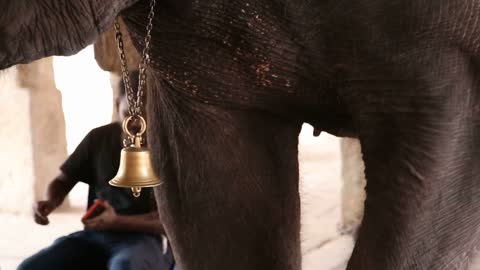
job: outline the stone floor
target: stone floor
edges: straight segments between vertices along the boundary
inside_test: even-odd
[[[340,270],[345,269],[346,262],[353,246],[352,239],[347,236],[340,236],[335,229],[340,217],[340,190],[341,186],[340,177],[339,143],[336,138],[323,134],[317,138],[312,137],[312,131],[311,127],[305,127],[301,135],[300,146],[301,181],[302,215],[302,241],[304,270]],[[82,214],[81,208],[69,212],[52,214],[50,226],[36,226],[29,216],[21,216],[10,214],[0,214],[0,270],[14,270],[22,259],[51,243],[55,238],[81,228],[80,218]],[[72,205],[83,205],[77,203]]]

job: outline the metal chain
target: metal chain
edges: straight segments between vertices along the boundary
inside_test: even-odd
[[[130,76],[128,71],[126,59],[124,51],[124,45],[122,37],[122,33],[120,31],[120,27],[119,23],[117,19],[116,18],[114,24],[116,31],[116,38],[121,64],[122,75],[127,98],[128,107],[129,113],[130,115],[134,115],[134,98],[133,96],[134,94],[131,88],[130,83],[129,76]]]
[[[149,51],[151,38],[151,31],[153,27],[154,9],[157,0],[150,0],[150,11],[148,15],[148,23],[146,29],[146,35],[144,39],[144,47],[138,69],[139,70],[138,89],[136,93],[132,90],[129,78],[129,74],[127,64],[124,48],[123,37],[120,29],[120,25],[117,17],[114,22],[114,26],[116,31],[116,38],[118,50],[120,58],[122,74],[127,98],[129,112],[131,116],[142,116],[142,111],[144,90],[146,82],[146,68],[150,63]]]

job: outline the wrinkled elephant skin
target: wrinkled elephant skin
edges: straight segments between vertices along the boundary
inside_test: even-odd
[[[181,269],[188,270],[230,269],[289,270],[301,268],[297,143],[301,124],[307,121],[320,130],[340,136],[353,136],[360,138],[368,183],[364,217],[353,253],[348,265],[348,270],[437,270],[466,269],[479,244],[480,204],[480,82],[479,50],[480,40],[480,2],[472,0],[353,0],[349,1],[263,0],[220,0],[188,1],[158,0],[152,40],[148,98],[149,139],[156,171],[166,182],[156,190],[160,213]],[[136,47],[142,50],[149,1],[105,0],[0,0],[0,69],[51,55],[70,55],[89,44],[110,25],[120,10]]]

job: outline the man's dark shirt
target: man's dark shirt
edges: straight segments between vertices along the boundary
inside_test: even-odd
[[[153,196],[153,188],[147,188],[142,189],[141,195],[138,199],[133,196],[130,189],[110,186],[108,183],[116,174],[119,166],[120,156],[122,145],[122,129],[119,123],[113,123],[91,130],[60,168],[65,175],[75,180],[83,182],[89,185],[89,189],[88,208],[92,205],[95,199],[102,199],[108,201],[116,211],[119,214],[127,215],[147,213],[156,210]]]

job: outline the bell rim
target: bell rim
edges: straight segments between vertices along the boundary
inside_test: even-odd
[[[134,185],[136,186],[128,185],[129,186],[125,185],[118,184],[114,179],[107,182],[112,186],[126,188],[133,188],[138,187],[142,188],[155,187],[163,184],[163,182],[152,183],[148,183],[143,185]]]

